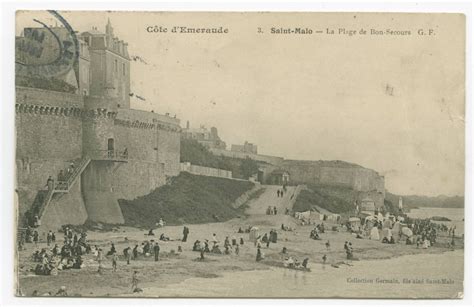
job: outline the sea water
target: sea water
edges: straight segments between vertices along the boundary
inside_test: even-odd
[[[434,216],[438,216],[445,217],[452,221],[438,222],[445,224],[449,227],[456,226],[456,235],[464,234],[464,208],[439,208],[421,207],[423,208],[411,209],[407,216],[414,218],[419,218],[423,219],[426,218],[430,218]]]

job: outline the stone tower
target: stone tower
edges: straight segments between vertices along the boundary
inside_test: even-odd
[[[106,28],[105,33],[100,32],[95,28],[80,35],[81,39],[85,41],[89,46],[90,60],[91,64],[90,75],[90,96],[102,96],[117,99],[117,107],[128,109],[130,108],[130,59],[128,53],[128,44],[114,36],[113,28],[109,19]]]
[[[90,220],[101,222],[105,216],[108,222],[123,223],[123,217],[115,196],[113,184],[113,174],[118,165],[128,161],[128,150],[126,144],[121,144],[122,148],[118,148],[116,139],[114,121],[120,108],[129,110],[130,106],[129,94],[130,90],[130,63],[126,43],[114,36],[112,25],[109,19],[104,33],[100,33],[96,28],[81,34],[82,39],[88,43],[91,63],[90,75],[91,77],[90,96],[85,98],[84,109],[86,114],[83,124],[83,156],[91,159],[90,165],[83,174],[82,179],[83,193],[88,214]]]

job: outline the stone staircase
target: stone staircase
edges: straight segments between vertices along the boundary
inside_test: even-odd
[[[54,194],[61,193],[69,193],[71,188],[80,178],[83,171],[84,171],[91,161],[91,159],[87,157],[79,161],[74,170],[64,181],[58,181],[53,183],[53,189],[49,189],[46,191],[39,191],[36,199],[32,207],[32,216],[38,216],[39,220],[41,220],[43,214],[46,209],[50,203],[52,199]]]
[[[128,154],[127,150],[123,151],[105,150],[100,150],[90,153],[75,164],[74,171],[70,174],[68,174],[65,180],[57,181],[53,182],[53,188],[51,189],[38,191],[37,195],[31,208],[28,213],[30,220],[26,222],[31,225],[32,217],[33,219],[36,215],[40,221],[45,211],[48,207],[55,194],[60,194],[69,193],[74,184],[80,179],[83,172],[92,161],[99,161],[124,162],[128,162]]]
[[[89,164],[91,161],[91,159],[87,157],[83,159],[79,162],[79,163],[75,168],[73,172],[68,177],[65,181],[58,181],[54,187],[52,191],[51,198],[52,194],[59,193],[68,193],[70,189],[79,178],[82,173]]]

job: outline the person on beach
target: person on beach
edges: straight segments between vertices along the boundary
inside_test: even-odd
[[[160,246],[159,246],[158,242],[156,242],[153,248],[154,253],[155,261],[158,261],[159,259]]]
[[[353,258],[353,252],[352,243],[349,242],[346,250],[346,256],[348,260],[354,259]]]
[[[33,239],[35,246],[36,247],[37,247],[39,240],[39,235],[37,231],[35,230],[33,235]]]
[[[259,246],[257,249],[256,261],[258,262],[262,260],[263,258],[262,259],[262,254]]]
[[[136,290],[138,287],[138,281],[139,283],[138,276],[138,271],[134,271],[133,275],[132,276],[132,280],[131,284],[132,292],[136,292]]]
[[[53,180],[52,176],[49,176],[47,180],[47,182],[46,186],[50,191],[53,190],[54,186],[54,178]]]
[[[160,236],[159,240],[164,241],[170,241],[170,238],[164,235],[166,234],[162,233]]]
[[[273,209],[273,214],[276,215],[277,215],[277,209],[275,205]]]
[[[112,254],[116,253],[116,249],[114,243],[111,243],[111,247],[108,253],[107,252],[107,256],[114,255]]]
[[[185,226],[184,225],[183,232],[183,237],[182,242],[186,242],[187,240],[187,239],[189,232],[189,228]]]
[[[200,240],[196,240],[193,245],[193,246],[192,250],[195,251],[199,251],[201,248],[201,242]]]
[[[52,232],[50,229],[47,235],[47,246],[51,246],[50,245],[52,242]]]
[[[123,252],[124,256],[127,261],[127,265],[131,264],[130,263],[131,257],[131,249],[132,248],[128,247],[123,250]]]
[[[230,243],[229,237],[227,235],[224,242],[224,248],[230,247],[231,244]]]
[[[114,253],[112,257],[112,264],[113,272],[116,272],[117,269],[117,265],[118,257],[117,253]]]
[[[102,271],[102,259],[103,261],[102,249],[98,249],[97,254],[98,269],[98,273],[101,273]]]
[[[138,249],[139,249],[139,245],[137,244],[136,244],[132,251],[133,257],[132,259],[135,260],[137,260],[139,252]]]
[[[302,267],[305,269],[307,269],[308,261],[309,263],[309,258],[304,258],[303,262],[302,263]]]

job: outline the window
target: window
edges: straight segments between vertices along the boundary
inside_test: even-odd
[[[125,63],[122,63],[122,71],[124,77],[125,75]]]
[[[115,58],[114,64],[114,68],[116,73],[118,70],[118,62]]]

